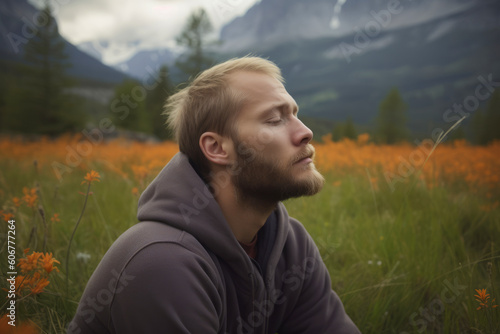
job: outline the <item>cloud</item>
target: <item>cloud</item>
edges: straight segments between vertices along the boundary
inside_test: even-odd
[[[191,10],[188,4],[194,2],[144,0],[140,1],[124,1],[116,0],[98,1],[76,0],[62,7],[59,14],[57,15],[61,32],[68,39],[77,44],[86,41],[114,38],[118,41],[134,40],[140,38],[148,38],[152,31],[158,30],[165,38],[171,38],[176,34]]]
[[[74,44],[90,43],[96,46],[102,54],[102,59],[105,63],[114,64],[125,60],[139,50],[148,49],[170,48],[175,46],[175,37],[181,32],[187,18],[195,8],[204,7],[207,11],[214,27],[217,32],[228,21],[238,15],[241,15],[258,0],[213,0],[209,1],[195,0],[52,0],[51,4],[54,10],[54,14],[58,22],[61,35]],[[29,0],[39,8],[43,6],[43,0]]]

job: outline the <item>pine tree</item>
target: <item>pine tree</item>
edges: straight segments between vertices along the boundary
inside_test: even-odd
[[[146,96],[136,93],[134,96],[134,92],[139,92],[138,88],[143,86],[136,80],[127,79],[122,84],[118,85],[115,89],[114,97],[111,103],[112,118],[117,126],[123,129],[136,132],[151,133],[152,123],[146,110]]]
[[[146,101],[146,107],[152,126],[152,131],[155,136],[161,139],[172,139],[173,136],[165,125],[166,121],[165,115],[162,114],[165,102],[168,97],[172,92],[172,87],[169,78],[169,74],[168,67],[165,65],[160,68],[156,82],[157,84],[148,94]]]
[[[72,83],[70,79],[66,74],[66,70],[70,67],[69,58],[65,50],[65,42],[59,34],[57,24],[53,17],[50,6],[46,4],[42,11],[41,17],[45,18],[45,24],[38,26],[35,36],[29,40],[25,47],[25,57],[27,65],[23,72],[25,81],[19,94],[23,95],[23,99],[20,104],[20,114],[26,116],[21,118],[21,122],[17,122],[18,126],[22,123],[22,129],[16,129],[25,132],[31,132],[49,135],[56,135],[63,132],[76,130],[83,122],[83,117],[66,92]]]
[[[379,105],[379,111],[377,119],[377,131],[376,131],[378,140],[382,143],[389,144],[393,144],[405,140],[407,135],[406,120],[406,114],[407,106],[404,102],[397,88],[393,88]]]
[[[336,141],[334,142],[340,141],[343,137],[343,126],[341,122],[336,122],[333,128],[332,133],[332,141]]]
[[[496,89],[493,93],[489,100],[485,111],[477,110],[474,115],[471,124],[472,130],[474,137],[474,142],[479,145],[486,145],[495,140],[500,140],[500,90]]]
[[[496,89],[493,93],[488,102],[485,115],[486,122],[484,124],[486,136],[486,142],[490,143],[495,140],[500,140],[500,90]]]
[[[204,49],[206,45],[211,44],[206,41],[206,36],[213,31],[213,27],[204,9],[200,8],[192,13],[187,22],[183,30],[176,40],[178,45],[187,48],[186,52],[182,55],[179,58],[175,63],[177,67],[191,78],[193,78],[203,70],[210,66],[213,61],[210,57],[206,55]]]
[[[349,116],[344,125],[343,133],[343,137],[346,138],[353,140],[354,140],[357,138],[357,134],[351,117],[350,118]]]
[[[339,141],[345,138],[352,139],[350,140],[354,140],[357,138],[357,134],[351,117],[348,117],[346,121],[343,123],[339,122],[335,123],[332,133],[332,140],[335,141]]]
[[[486,119],[484,113],[481,109],[477,109],[479,110],[476,110],[472,117],[472,119],[470,125],[472,129],[473,139],[473,143],[477,145],[486,145],[488,140],[487,139],[487,134],[485,131],[485,127],[484,127]]]

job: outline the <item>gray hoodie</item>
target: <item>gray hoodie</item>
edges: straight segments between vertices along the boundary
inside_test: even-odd
[[[208,188],[192,167],[185,155],[177,153],[144,192],[139,201],[138,216],[139,222],[119,237],[106,253],[90,279],[80,301],[76,314],[69,326],[68,333],[149,333],[239,334],[276,333],[285,334],[360,333],[345,312],[341,301],[332,289],[329,274],[312,239],[300,223],[289,215],[281,202],[258,233],[258,255],[255,260],[250,258],[240,245],[226,222],[221,210]]]

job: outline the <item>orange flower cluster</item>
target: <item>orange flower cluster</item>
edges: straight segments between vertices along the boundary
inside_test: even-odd
[[[462,141],[456,141],[451,144],[439,144],[426,162],[426,160],[434,145],[431,140],[423,140],[418,147],[410,144],[388,145],[378,145],[369,142],[368,134],[361,134],[357,141],[345,140],[338,142],[333,142],[330,135],[323,137],[323,143],[315,144],[316,152],[316,165],[322,172],[331,172],[339,176],[357,174],[366,176],[367,168],[373,176],[381,172],[385,179],[403,181],[409,180],[411,176],[418,176],[429,187],[456,184],[463,184],[473,191],[484,189],[490,197],[500,192],[500,142],[495,142],[487,146],[471,146]]]
[[[3,206],[8,211],[0,210],[0,217],[6,222],[14,218],[14,213],[16,213],[19,208],[24,204],[29,208],[36,208],[38,201],[38,190],[36,187],[32,188],[24,187],[23,190],[23,195],[21,198],[17,197],[13,197],[10,202],[8,202]]]
[[[14,214],[13,214],[9,212],[5,212],[2,210],[0,210],[0,217],[1,215],[3,219],[6,223],[7,222],[12,219],[14,218]]]
[[[486,293],[486,289],[475,289],[475,290],[477,293],[477,295],[473,295],[476,297],[476,301],[478,301],[480,306],[477,309],[477,310],[486,309],[489,307],[488,303],[491,295]],[[495,308],[499,306],[498,305],[491,305],[491,308]],[[492,299],[494,300],[491,300],[491,304],[493,304],[494,303],[496,299]]]
[[[95,181],[100,182],[100,174],[97,172],[93,170],[89,171],[84,178],[84,181],[82,181],[82,184],[86,183],[90,184]]]
[[[23,201],[28,207],[33,208],[34,208],[38,199],[37,190],[36,188],[32,188],[30,189],[26,187],[23,188],[23,192],[24,196],[22,198]],[[13,203],[17,206],[15,202]]]
[[[431,139],[423,140],[419,146],[410,143],[395,145],[377,145],[371,142],[369,134],[361,134],[356,141],[345,140],[333,143],[330,136],[325,136],[322,143],[314,143],[316,150],[316,166],[323,172],[331,173],[340,179],[345,175],[356,174],[367,178],[367,169],[372,177],[370,181],[376,188],[376,183],[386,182],[387,178],[409,181],[411,176],[418,176],[424,185],[430,188],[439,186],[456,185],[468,186],[472,191],[483,192],[494,200],[500,193],[500,142],[493,143],[488,146],[470,146],[464,141],[456,141],[452,143],[443,143],[438,146],[427,161],[426,160],[434,144]],[[75,169],[88,170],[97,163],[101,169],[105,169],[128,180],[135,180],[139,191],[143,188],[143,184],[149,181],[149,177],[156,175],[161,169],[178,151],[178,145],[172,142],[148,143],[133,142],[121,139],[94,144],[88,143],[91,148],[85,151],[85,156],[78,157],[74,156],[85,139],[78,136],[68,136],[53,140],[43,138],[37,142],[24,142],[0,138],[0,151],[12,161],[16,163],[16,168],[33,168],[32,162],[36,159],[39,170],[45,168],[51,171],[57,180],[57,173],[53,172],[54,162],[68,167],[61,169],[63,176],[70,175]],[[22,203],[34,206],[36,192],[29,190],[22,199],[12,199],[14,206],[18,206]],[[91,172],[84,182],[98,181],[99,177]],[[492,201],[492,208],[497,205]],[[69,147],[73,153],[69,154]]]
[[[91,143],[82,135],[74,135],[72,136],[62,136],[55,140],[43,137],[39,141],[33,142],[4,138],[0,139],[0,153],[21,168],[33,168],[33,161],[36,159],[39,171],[45,168],[52,170],[54,163],[64,165],[71,169],[87,170],[91,169],[87,162],[97,162],[105,164],[112,171],[128,171],[131,165],[144,165],[151,169],[163,167],[178,150],[178,145],[173,142],[150,143],[136,142],[124,139],[118,139],[102,142],[97,144]],[[81,155],[77,152],[82,152],[83,145],[89,146],[85,151],[85,155]]]
[[[19,208],[21,205],[21,201],[18,197],[14,197],[12,200],[13,203],[16,208]]]
[[[48,286],[50,282],[48,279],[49,274],[53,271],[59,272],[59,269],[54,265],[61,263],[55,259],[51,253],[33,252],[28,256],[29,248],[24,251],[25,256],[19,260],[18,266],[21,270],[21,275],[16,276],[16,294],[20,296],[26,295],[26,291],[30,295],[39,294],[44,291],[44,288]]]
[[[56,222],[60,222],[59,214],[58,213],[54,213],[50,220],[54,223]]]

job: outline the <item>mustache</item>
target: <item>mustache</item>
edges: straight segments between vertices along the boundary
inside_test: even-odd
[[[291,164],[293,165],[294,164],[305,158],[311,158],[314,162],[315,154],[315,148],[311,144],[307,144],[303,150],[293,159]]]

